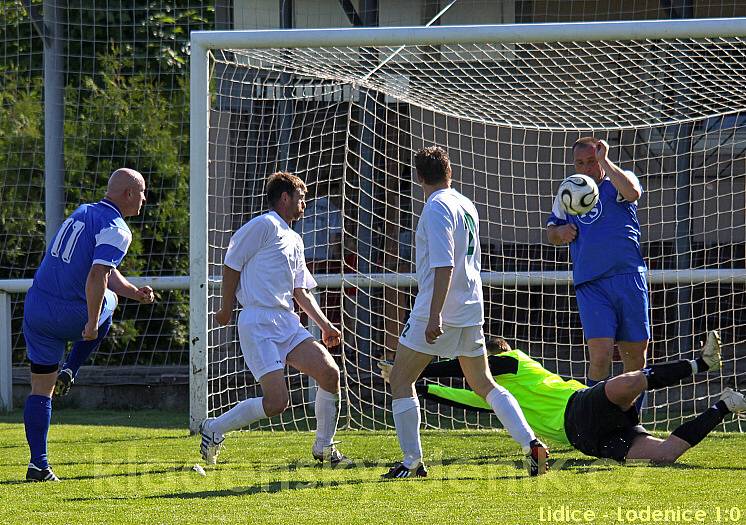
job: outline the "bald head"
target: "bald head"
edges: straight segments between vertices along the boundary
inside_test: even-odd
[[[121,168],[114,171],[109,179],[106,194],[106,198],[113,202],[120,210],[124,216],[138,215],[142,205],[145,201],[145,182],[143,177],[138,171],[127,168]]]
[[[110,194],[118,194],[130,188],[139,188],[140,186],[144,186],[144,179],[140,173],[134,170],[127,168],[120,168],[113,172],[109,179],[107,189],[107,196]]]

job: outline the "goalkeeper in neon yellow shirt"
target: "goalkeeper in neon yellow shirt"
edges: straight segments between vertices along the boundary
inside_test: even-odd
[[[696,445],[729,414],[746,411],[746,401],[741,393],[726,388],[717,402],[703,413],[680,426],[665,440],[652,437],[640,424],[635,401],[642,392],[671,386],[694,374],[719,370],[721,366],[719,334],[711,330],[699,358],[690,361],[684,360],[654,365],[642,370],[626,373],[587,387],[576,380],[566,380],[542,367],[540,363],[519,350],[512,350],[503,338],[492,338],[487,344],[489,368],[496,382],[507,390],[516,398],[529,424],[541,438],[572,446],[587,455],[619,461],[641,459],[672,463],[690,448]],[[459,408],[487,412],[491,410],[482,398],[470,390],[431,384],[417,384],[417,392],[427,399]],[[420,378],[463,377],[457,360],[434,362],[424,369]],[[388,365],[382,362],[381,367],[386,378]]]

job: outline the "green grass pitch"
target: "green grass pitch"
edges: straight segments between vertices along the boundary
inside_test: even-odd
[[[0,416],[0,524],[70,523],[195,523],[336,524],[419,523],[427,524],[644,523],[746,523],[745,435],[717,433],[684,456],[682,464],[674,467],[622,466],[596,461],[572,450],[555,448],[551,456],[559,461],[547,476],[531,479],[516,464],[521,454],[503,431],[423,431],[423,443],[430,476],[426,479],[379,482],[379,475],[400,456],[394,432],[340,431],[341,449],[360,464],[347,470],[322,469],[312,464],[309,451],[314,436],[309,432],[243,432],[230,435],[217,467],[205,467],[205,478],[190,469],[200,461],[197,437],[187,434],[186,415],[154,411],[127,412],[60,410],[54,414],[48,443],[52,465],[63,483],[23,483],[28,456],[20,411]]]

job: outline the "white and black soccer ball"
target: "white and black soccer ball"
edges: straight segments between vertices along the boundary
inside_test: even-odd
[[[575,174],[566,178],[560,185],[558,191],[558,196],[563,209],[570,215],[582,215],[587,213],[594,208],[598,201],[599,197],[599,192],[598,187],[594,180],[590,177],[582,174]]]

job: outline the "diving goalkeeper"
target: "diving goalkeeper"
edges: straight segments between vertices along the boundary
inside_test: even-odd
[[[487,344],[489,366],[496,382],[508,390],[516,398],[530,425],[540,437],[570,445],[587,455],[619,461],[639,459],[665,463],[672,463],[711,432],[728,414],[746,411],[746,401],[741,393],[726,388],[716,403],[700,415],[676,428],[665,440],[653,437],[641,426],[634,402],[645,390],[654,390],[674,385],[694,374],[719,370],[721,366],[719,333],[711,330],[699,358],[690,361],[682,360],[653,365],[644,369],[623,374],[601,382],[590,388],[575,380],[565,380],[543,368],[539,363],[520,350],[512,350],[506,341],[500,337],[490,339]],[[417,392],[427,399],[459,408],[489,412],[490,408],[483,399],[470,390],[430,384],[417,384]],[[463,377],[457,359],[432,363],[424,369],[420,378]],[[389,366],[383,361],[380,365],[385,379]]]

